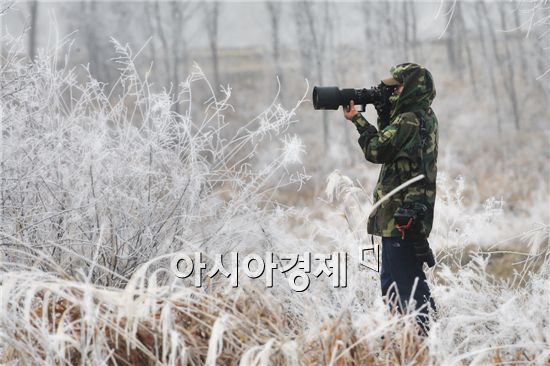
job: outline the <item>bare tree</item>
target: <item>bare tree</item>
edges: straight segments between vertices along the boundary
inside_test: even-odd
[[[373,20],[377,15],[377,9],[380,5],[378,3],[370,2],[362,2],[362,8],[364,20],[364,26],[365,44],[364,48],[365,52],[364,55],[366,64],[375,65],[377,62],[377,56],[380,57],[380,39],[382,32],[377,32],[376,24]],[[377,80],[377,77],[374,66],[371,69],[371,76],[373,80]]]
[[[480,2],[475,3],[475,9],[477,20],[475,23],[477,27],[477,31],[479,35],[481,49],[484,61],[483,63],[486,67],[486,72],[489,77],[490,86],[492,91],[494,111],[494,115],[496,119],[497,127],[499,133],[501,132],[502,118],[501,113],[501,109],[499,106],[499,93],[496,85],[495,74],[495,66],[493,61],[492,61],[488,52],[488,47],[485,38],[484,20],[483,19],[486,15],[484,5]]]
[[[272,51],[275,68],[276,75],[278,76],[280,85],[283,85],[283,70],[281,65],[280,56],[280,22],[282,10],[282,3],[273,1],[269,1],[265,3],[267,8],[270,21],[271,33],[272,47]],[[283,88],[281,88],[280,93],[280,98],[283,99]]]
[[[474,66],[472,58],[472,54],[469,42],[470,37],[469,37],[467,28],[464,20],[462,4],[459,2],[457,2],[456,7],[456,20],[458,24],[460,41],[460,47],[465,50],[471,84],[473,88],[474,94],[477,100],[479,94],[478,91],[477,80],[475,76],[474,70]]]
[[[526,56],[527,52],[526,52],[523,40],[523,33],[521,29],[521,24],[518,10],[513,11],[514,19],[515,35],[517,48],[518,50],[521,67],[522,77],[527,83],[531,84],[532,80],[527,63]]]
[[[415,2],[411,2],[409,8],[411,16],[411,44],[413,55],[414,60],[417,62],[421,62],[419,59],[419,50],[420,42],[418,42],[418,29],[417,14]]]
[[[294,18],[297,31],[297,39],[300,62],[302,73],[307,79],[311,79],[313,65],[312,61],[313,57],[313,52],[312,48],[310,44],[310,37],[305,18],[300,12],[296,11],[294,14]]]
[[[475,77],[473,59],[470,44],[470,38],[469,31],[464,20],[464,10],[460,1],[454,1],[449,9],[445,13],[447,23],[444,32],[446,36],[446,45],[449,64],[454,72],[460,76],[464,75],[466,67],[468,68],[470,81],[476,98],[478,97],[477,80]],[[464,59],[464,53],[466,56],[466,66]]]
[[[161,44],[161,48],[165,53],[169,50],[168,42],[166,34],[164,30],[164,21],[161,10],[161,6],[158,0],[156,0],[154,6],[155,4],[155,10],[156,32],[160,38]],[[169,59],[165,54],[163,58],[164,62],[165,76],[166,74],[165,86],[170,85],[170,64]]]
[[[409,55],[410,46],[409,33],[409,19],[410,15],[408,10],[409,6],[409,2],[407,1],[403,1],[402,6],[403,24],[403,48],[404,54],[406,59],[409,60],[410,56]]]
[[[311,76],[310,71],[312,65],[315,70],[316,82],[323,86],[324,80],[324,65],[326,54],[326,48],[328,37],[328,32],[330,32],[332,21],[330,11],[330,2],[316,3],[305,1],[301,1],[296,5],[297,9],[295,13],[296,23],[298,30],[300,44],[299,48],[301,56],[302,64],[306,76]],[[326,146],[328,146],[329,130],[328,115],[323,111],[323,140]],[[316,13],[316,5],[322,7],[322,16]],[[313,60],[313,65],[310,64]]]
[[[210,48],[211,52],[216,90],[220,85],[219,62],[218,35],[218,27],[220,6],[220,2],[214,1],[216,2],[208,2],[204,3],[205,20],[205,24]]]
[[[393,14],[397,13],[397,7],[400,5],[387,0],[382,1],[383,7],[379,19],[385,19],[384,25],[383,29],[386,31],[380,32],[388,35],[387,39],[387,43],[384,44],[387,48],[391,50],[391,56],[394,60],[398,62],[403,60],[403,58],[399,51],[398,47],[395,46],[399,44],[399,33],[392,29],[392,25],[395,23],[395,19],[391,18]]]
[[[519,106],[518,101],[516,89],[515,76],[515,71],[512,57],[507,39],[507,32],[504,35],[504,46],[505,58],[504,63],[506,66],[507,74],[503,79],[505,86],[505,91],[509,98],[512,109],[516,130],[519,130],[520,124]],[[506,17],[505,12],[504,6],[499,6],[498,9],[499,9],[501,25],[502,29],[507,29]]]
[[[97,4],[97,0],[81,0],[81,9],[79,17],[80,19],[80,24],[83,24],[83,34],[89,57],[90,63],[90,72],[96,79],[105,80],[102,66],[101,65],[101,49],[98,38],[97,31],[98,27],[96,22],[98,18]]]
[[[365,58],[366,62],[370,67],[372,80],[379,80],[380,78],[376,71],[376,65],[382,65],[385,70],[389,69],[389,66],[385,60],[404,61],[399,49],[396,45],[397,40],[396,31],[392,28],[393,24],[389,12],[395,10],[390,2],[385,0],[378,2],[364,2],[362,8],[364,17],[365,51]]]
[[[489,10],[484,1],[480,1],[480,3],[482,18],[485,21],[489,35],[495,62],[495,67],[500,71],[504,85],[503,92],[509,99],[514,119],[514,124],[517,130],[519,128],[519,108],[516,91],[514,67],[511,58],[509,47],[505,39],[501,42],[499,42],[495,32],[495,28],[491,21]],[[496,7],[500,14],[500,24],[503,30],[506,28],[506,22],[504,13],[504,9],[501,5]],[[506,60],[504,59],[498,48],[499,43],[503,46]],[[498,92],[498,88],[494,92]],[[499,132],[501,127],[499,126]]]
[[[458,23],[452,21],[456,14],[454,14],[460,11],[457,7],[457,2],[454,2],[449,9],[445,12],[447,24],[446,31],[445,30],[446,42],[447,54],[449,63],[452,69],[459,74],[462,74],[463,67],[462,56],[462,50],[458,41],[460,37],[459,31],[460,32]]]
[[[401,10],[403,22],[401,24],[397,23],[393,26],[402,26],[402,31],[399,33],[403,34],[403,46],[404,56],[408,62],[412,56],[414,60],[418,60],[418,55],[416,47],[417,45],[417,16],[414,2],[410,1],[403,1]]]
[[[164,71],[164,85],[174,92],[172,95],[177,98],[179,85],[182,78],[189,70],[189,57],[188,40],[185,30],[192,15],[196,8],[195,4],[190,2],[180,2],[174,1],[169,3],[157,1],[154,4],[154,24],[149,20],[148,24],[152,34],[156,35],[160,41],[160,57]],[[152,44],[152,50],[156,55],[156,44],[157,37],[153,37]],[[175,112],[179,112],[180,108],[179,103],[174,103]]]
[[[146,21],[147,25],[148,33],[152,36],[155,32],[155,27],[153,23],[153,18],[152,16],[153,12],[150,8],[150,1],[149,3],[148,1],[144,3],[144,10],[143,15]],[[155,41],[153,38],[149,45],[151,50],[151,54],[150,58],[154,65],[155,63],[156,65],[157,57]]]
[[[187,23],[193,14],[192,7],[190,2],[171,2],[172,26],[172,45],[171,49],[172,53],[173,67],[172,76],[173,74],[173,81],[177,91],[178,90],[181,77],[180,71],[183,70],[186,74],[189,69],[189,59],[188,44],[184,30]],[[175,109],[179,114],[179,103],[176,103]]]
[[[37,44],[36,40],[37,32],[38,8],[38,0],[33,0],[30,4],[31,9],[30,10],[30,17],[31,17],[30,21],[29,44],[29,58],[34,61]]]
[[[536,50],[532,58],[535,63],[536,71],[538,75],[535,80],[539,80],[547,76],[550,72],[545,55],[548,48],[547,40],[549,39],[548,24],[550,24],[550,8],[548,5],[548,0],[542,0],[524,1],[520,0],[519,4],[514,11],[516,19],[516,26],[520,25],[518,11],[525,15],[526,21],[520,26],[525,29],[525,39],[530,37],[534,40],[531,44]],[[539,84],[545,93],[549,94],[548,83],[543,83]]]

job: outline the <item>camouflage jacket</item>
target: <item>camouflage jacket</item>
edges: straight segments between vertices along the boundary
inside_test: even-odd
[[[392,76],[405,86],[400,94],[391,97],[392,109],[389,122],[378,118],[378,131],[359,112],[352,120],[360,134],[359,143],[367,160],[382,165],[377,184],[374,191],[374,202],[376,202],[395,188],[410,179],[422,174],[427,177],[406,187],[379,206],[369,217],[367,229],[370,234],[387,237],[397,237],[402,235],[395,227],[393,215],[397,209],[407,203],[417,202],[425,204],[429,210],[419,225],[422,236],[428,237],[432,228],[436,189],[438,138],[438,121],[430,105],[435,96],[435,90],[432,77],[428,70],[416,64],[402,64],[391,68]],[[421,125],[424,129],[421,134]]]

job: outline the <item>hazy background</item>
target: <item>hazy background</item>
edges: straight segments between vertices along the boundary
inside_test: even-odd
[[[0,2],[0,109],[0,364],[216,364],[265,364],[328,364],[327,359],[348,364],[545,364],[549,358],[548,310],[550,306],[549,97],[550,8],[547,0],[530,1],[335,2],[128,2],[96,1],[54,2]],[[416,338],[412,317],[390,313],[380,294],[379,272],[360,265],[360,250],[381,242],[366,235],[365,225],[380,167],[365,160],[357,143],[358,132],[338,111],[314,111],[309,99],[314,85],[369,88],[388,75],[391,65],[409,61],[420,63],[433,73],[437,95],[432,106],[439,120],[438,178],[433,230],[428,238],[438,264],[425,272],[439,310],[428,338]],[[211,270],[217,255],[273,252],[279,260],[286,253],[338,253],[349,254],[349,286],[335,290],[328,275],[313,279],[307,292],[293,292],[286,272],[276,271],[273,288],[239,271],[239,290],[222,275],[212,279],[195,267],[194,275],[206,285],[195,289],[192,278],[177,279],[169,262],[177,252],[201,252]],[[377,114],[369,105],[365,117],[374,123]]]

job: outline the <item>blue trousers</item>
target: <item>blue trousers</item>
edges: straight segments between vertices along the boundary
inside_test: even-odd
[[[436,307],[426,280],[426,276],[422,267],[423,264],[416,257],[412,243],[397,237],[382,237],[382,256],[381,281],[382,295],[389,300],[390,306],[397,301],[397,308],[402,312],[407,306],[414,286],[415,278],[418,278],[415,291],[412,297],[416,302],[416,309],[421,308],[417,321],[423,333],[426,334],[429,329],[428,318],[428,305],[435,311]]]

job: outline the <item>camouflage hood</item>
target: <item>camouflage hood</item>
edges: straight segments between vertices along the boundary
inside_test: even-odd
[[[393,78],[404,86],[402,91],[399,95],[390,97],[393,107],[391,113],[390,119],[393,120],[395,116],[407,112],[411,112],[417,110],[427,110],[436,96],[436,92],[431,73],[427,69],[420,65],[412,63],[404,63],[391,67],[390,72]]]

